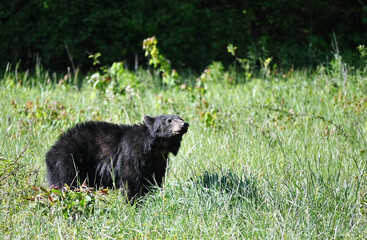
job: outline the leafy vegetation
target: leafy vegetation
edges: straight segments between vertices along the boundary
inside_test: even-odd
[[[259,71],[254,71],[245,59],[237,57],[235,45],[228,45],[228,49],[243,71],[226,70],[220,62],[214,62],[200,75],[183,74],[172,83],[163,81],[163,73],[169,73],[171,66],[154,65],[153,73],[143,70],[132,73],[125,69],[122,63],[115,63],[110,66],[101,66],[99,53],[91,57],[99,69],[85,78],[71,73],[64,75],[50,74],[37,64],[34,74],[19,71],[18,67],[9,65],[0,80],[0,107],[2,111],[0,118],[0,239],[31,238],[93,239],[170,238],[221,239],[236,238],[243,239],[286,238],[295,239],[314,238],[331,239],[342,238],[363,239],[367,234],[367,175],[366,171],[367,141],[367,70],[348,67],[337,53],[329,65],[321,65],[315,70],[292,70],[281,72],[269,66],[271,59],[265,58]],[[178,156],[172,157],[163,189],[157,189],[131,206],[118,189],[92,189],[82,186],[77,191],[49,189],[45,179],[44,155],[60,133],[77,123],[87,120],[101,120],[127,124],[140,122],[144,115],[169,114],[181,115],[191,125]],[[170,64],[158,51],[159,63]],[[361,56],[366,49],[360,46]]]
[[[189,67],[201,72],[212,60],[221,61],[225,65],[230,64],[232,60],[225,50],[228,43],[232,43],[238,47],[236,56],[247,59],[259,67],[259,58],[265,59],[272,56],[272,63],[285,68],[310,66],[314,67],[333,58],[330,43],[334,41],[338,42],[344,61],[358,63],[358,55],[355,50],[359,44],[366,44],[367,7],[364,1],[350,1],[346,5],[344,0],[320,0],[298,1],[275,0],[259,1],[242,1],[224,0],[218,1],[196,0],[185,1],[167,0],[156,1],[142,0],[129,1],[125,0],[107,0],[103,1],[93,0],[14,0],[0,2],[0,69],[4,68],[8,62],[16,63],[20,61],[24,70],[31,67],[41,59],[43,64],[54,71],[66,71],[68,65],[73,70],[79,68],[87,71],[92,67],[88,59],[89,54],[101,53],[104,62],[110,65],[114,62],[125,61],[125,67],[134,68],[136,59],[142,65],[146,66],[147,61],[141,48],[142,41],[148,36],[157,36],[159,47],[164,56],[172,61],[173,68],[178,70]]]

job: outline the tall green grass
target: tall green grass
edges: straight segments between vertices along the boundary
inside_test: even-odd
[[[9,67],[0,80],[0,158],[0,239],[141,239],[176,238],[205,239],[363,239],[367,234],[367,172],[367,72],[350,69],[337,61],[330,66],[320,67],[314,71],[292,71],[282,74],[272,74],[265,79],[256,78],[239,84],[228,83],[228,73],[218,74],[205,84],[205,91],[196,90],[190,83],[195,82],[195,76],[187,76],[188,86],[168,88],[157,87],[148,74],[141,72],[137,76],[138,86],[122,93],[102,92],[82,78],[71,83],[59,81],[64,77],[50,74],[42,70],[35,74],[19,73]],[[48,187],[45,178],[44,154],[62,132],[77,123],[87,120],[102,120],[127,124],[140,122],[145,114],[151,115],[166,114],[178,114],[191,125],[189,131],[184,137],[180,152],[177,157],[172,156],[164,187],[156,190],[142,199],[134,206],[128,205],[119,190],[109,190],[107,196],[94,193],[82,195],[78,200],[75,193],[68,193],[67,197],[53,204],[47,198]],[[83,205],[83,201],[89,201],[89,205]]]

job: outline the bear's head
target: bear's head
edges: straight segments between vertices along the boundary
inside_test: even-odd
[[[148,128],[151,136],[154,138],[156,142],[159,142],[160,147],[167,150],[175,155],[177,155],[179,149],[183,134],[185,134],[188,130],[189,124],[182,119],[176,115],[162,115],[155,117],[145,116],[144,118],[145,124]]]
[[[188,130],[189,124],[187,123],[177,115],[162,115],[155,117],[145,116],[144,119],[145,123],[149,130],[151,134],[151,135],[160,137],[165,138],[170,138],[176,136],[185,134]]]

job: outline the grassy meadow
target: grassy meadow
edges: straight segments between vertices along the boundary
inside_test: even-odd
[[[176,86],[162,85],[155,75],[142,70],[136,73],[124,71],[110,76],[98,74],[87,77],[72,75],[60,76],[46,72],[39,67],[34,73],[21,72],[9,67],[0,75],[0,239],[363,239],[367,234],[367,72],[351,68],[335,60],[332,64],[321,66],[314,70],[292,70],[282,73],[272,72],[268,69],[248,79],[214,66],[199,76],[186,74]],[[63,131],[77,123],[88,120],[100,120],[125,124],[140,123],[145,115],[155,115],[176,113],[191,124],[188,133],[184,136],[180,152],[176,157],[171,156],[164,187],[153,191],[133,206],[128,205],[119,190],[92,191],[88,189],[60,192],[49,189],[46,180],[44,155]]]

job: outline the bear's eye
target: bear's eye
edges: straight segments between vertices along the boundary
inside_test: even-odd
[[[169,119],[167,120],[169,124],[170,123],[172,122],[172,119]]]

